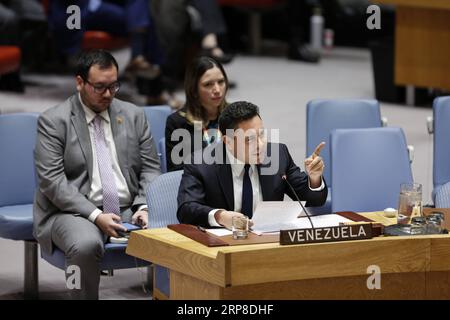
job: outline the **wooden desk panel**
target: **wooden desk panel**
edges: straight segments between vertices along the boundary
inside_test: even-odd
[[[187,273],[211,283],[222,286],[226,286],[225,268],[224,255],[217,256],[217,250],[207,250],[214,248],[209,248],[177,233],[171,230],[163,228],[159,229],[145,230],[132,232],[130,238],[126,253],[160,265],[177,271]]]
[[[200,280],[181,273],[171,271],[171,299],[178,300],[186,299],[191,300],[267,300],[289,300],[312,299],[349,300],[362,299],[366,300],[381,299],[410,299],[414,300],[427,298],[427,293],[443,299],[442,291],[448,291],[444,284],[438,281],[442,274],[437,274],[433,279],[435,285],[431,288],[427,288],[427,276],[426,272],[410,273],[382,274],[381,290],[367,290],[367,276],[359,276],[275,282],[251,285],[222,287],[212,285]],[[437,292],[435,287],[439,287],[441,291]]]
[[[427,258],[429,254],[429,241],[403,237],[395,240],[380,239],[316,244],[306,245],[280,246],[264,250],[253,250],[249,252],[236,252],[230,253],[229,277],[232,281],[228,284],[233,286],[268,282],[324,278],[366,275],[368,265],[378,265],[384,273],[423,272],[427,271]]]

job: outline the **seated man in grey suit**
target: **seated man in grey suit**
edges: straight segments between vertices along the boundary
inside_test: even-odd
[[[100,276],[99,264],[104,254],[104,243],[108,236],[118,237],[118,230],[126,231],[120,222],[132,222],[147,226],[148,216],[144,190],[147,184],[160,174],[159,163],[155,147],[143,109],[129,103],[113,98],[119,89],[117,62],[111,54],[101,49],[81,54],[77,64],[76,81],[77,93],[62,103],[48,110],[41,115],[38,122],[38,133],[35,151],[35,160],[39,186],[36,192],[33,210],[34,214],[34,233],[43,250],[51,253],[55,245],[65,253],[67,266],[75,265],[79,267],[81,272],[81,288],[71,290],[72,297],[78,299],[97,299]]]
[[[283,201],[284,194],[296,198],[284,179],[288,180],[301,200],[306,200],[308,206],[322,206],[327,197],[327,188],[322,176],[324,167],[323,160],[319,155],[324,143],[319,144],[314,153],[305,160],[306,174],[297,167],[284,144],[267,143],[263,123],[257,106],[249,102],[239,101],[228,105],[222,112],[219,118],[219,129],[222,134],[222,141],[209,150],[205,149],[202,159],[204,163],[185,164],[178,195],[178,218],[180,222],[208,227],[223,226],[231,230],[232,216],[247,216],[252,219],[253,211],[259,201]],[[194,154],[194,160],[201,158]]]

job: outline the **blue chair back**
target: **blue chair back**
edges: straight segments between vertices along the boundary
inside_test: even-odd
[[[180,170],[163,174],[158,177],[148,185],[146,194],[147,198],[146,197],[149,213],[149,228],[163,228],[170,224],[175,224],[179,223],[177,217],[177,208],[178,210],[177,199],[178,191],[183,172],[184,171]],[[168,269],[162,266],[154,264],[154,287],[166,297],[170,297],[170,274]]]
[[[145,106],[144,109],[153,139],[157,148],[158,153],[161,152],[159,148],[158,143],[165,135],[165,131],[166,121],[167,117],[172,113],[172,109],[168,106]]]
[[[434,203],[436,208],[450,208],[450,182],[448,182],[444,184],[435,189],[435,194]]]
[[[331,166],[329,138],[330,134],[333,129],[382,127],[380,109],[379,102],[375,100],[355,99],[332,99],[330,100],[319,99],[310,101],[307,105],[307,112],[306,137],[307,141],[306,156],[310,156],[320,142],[324,141],[328,144],[321,150],[321,156],[325,163],[324,177],[329,186],[331,183]]]
[[[166,140],[165,138],[161,138],[158,143],[160,156],[160,164],[162,174],[167,172],[167,159],[166,150],[166,146],[165,142]]]
[[[163,174],[159,176],[147,185],[146,198],[148,209],[151,214],[149,214],[149,228],[161,228],[165,227],[169,224],[175,224],[179,223],[176,215],[178,207],[177,202],[178,191],[183,171],[179,170]]]
[[[435,189],[440,186],[450,181],[450,114],[450,96],[435,98],[433,106],[434,130],[434,146],[433,169],[433,184]]]
[[[37,120],[40,114],[34,113],[18,113],[14,114],[6,114],[0,115],[0,194],[0,207],[5,206],[28,204],[32,203],[36,186],[36,182],[33,151],[35,147],[37,132]]]
[[[331,135],[332,177],[332,212],[347,211],[363,212],[372,211],[379,211],[388,207],[397,208],[401,183],[412,183],[413,179],[404,132],[399,128],[372,128],[368,129],[338,129],[333,131]]]

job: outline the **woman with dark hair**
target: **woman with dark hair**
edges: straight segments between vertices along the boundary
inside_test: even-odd
[[[228,78],[222,65],[217,61],[210,57],[203,56],[194,60],[187,70],[185,77],[185,85],[186,102],[183,108],[169,116],[167,120],[165,133],[166,143],[167,167],[169,171],[179,170],[183,169],[183,159],[198,149],[203,148],[216,141],[220,136],[218,128],[218,119],[221,112],[227,104],[225,97],[228,90]],[[201,144],[199,139],[195,144],[194,137],[201,137]],[[178,129],[184,129],[177,132],[174,132]],[[174,157],[172,157],[172,151],[174,151]],[[185,136],[189,134],[188,138]]]

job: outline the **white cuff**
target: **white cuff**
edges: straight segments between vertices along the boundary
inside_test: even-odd
[[[97,208],[98,209],[96,209],[89,215],[88,220],[92,222],[93,223],[95,223],[95,221],[98,216],[98,215],[102,214],[102,211],[101,210]]]
[[[308,179],[308,185],[311,191],[322,191],[325,187],[325,185],[322,177],[321,181],[321,186],[317,188],[311,188],[309,178]]]
[[[216,221],[215,217],[215,213],[220,210],[224,210],[222,209],[214,209],[210,211],[208,215],[208,222],[210,226],[215,227],[223,227]]]
[[[135,212],[140,211],[144,209],[148,209],[148,206],[146,205],[143,205],[139,206],[137,211]]]

